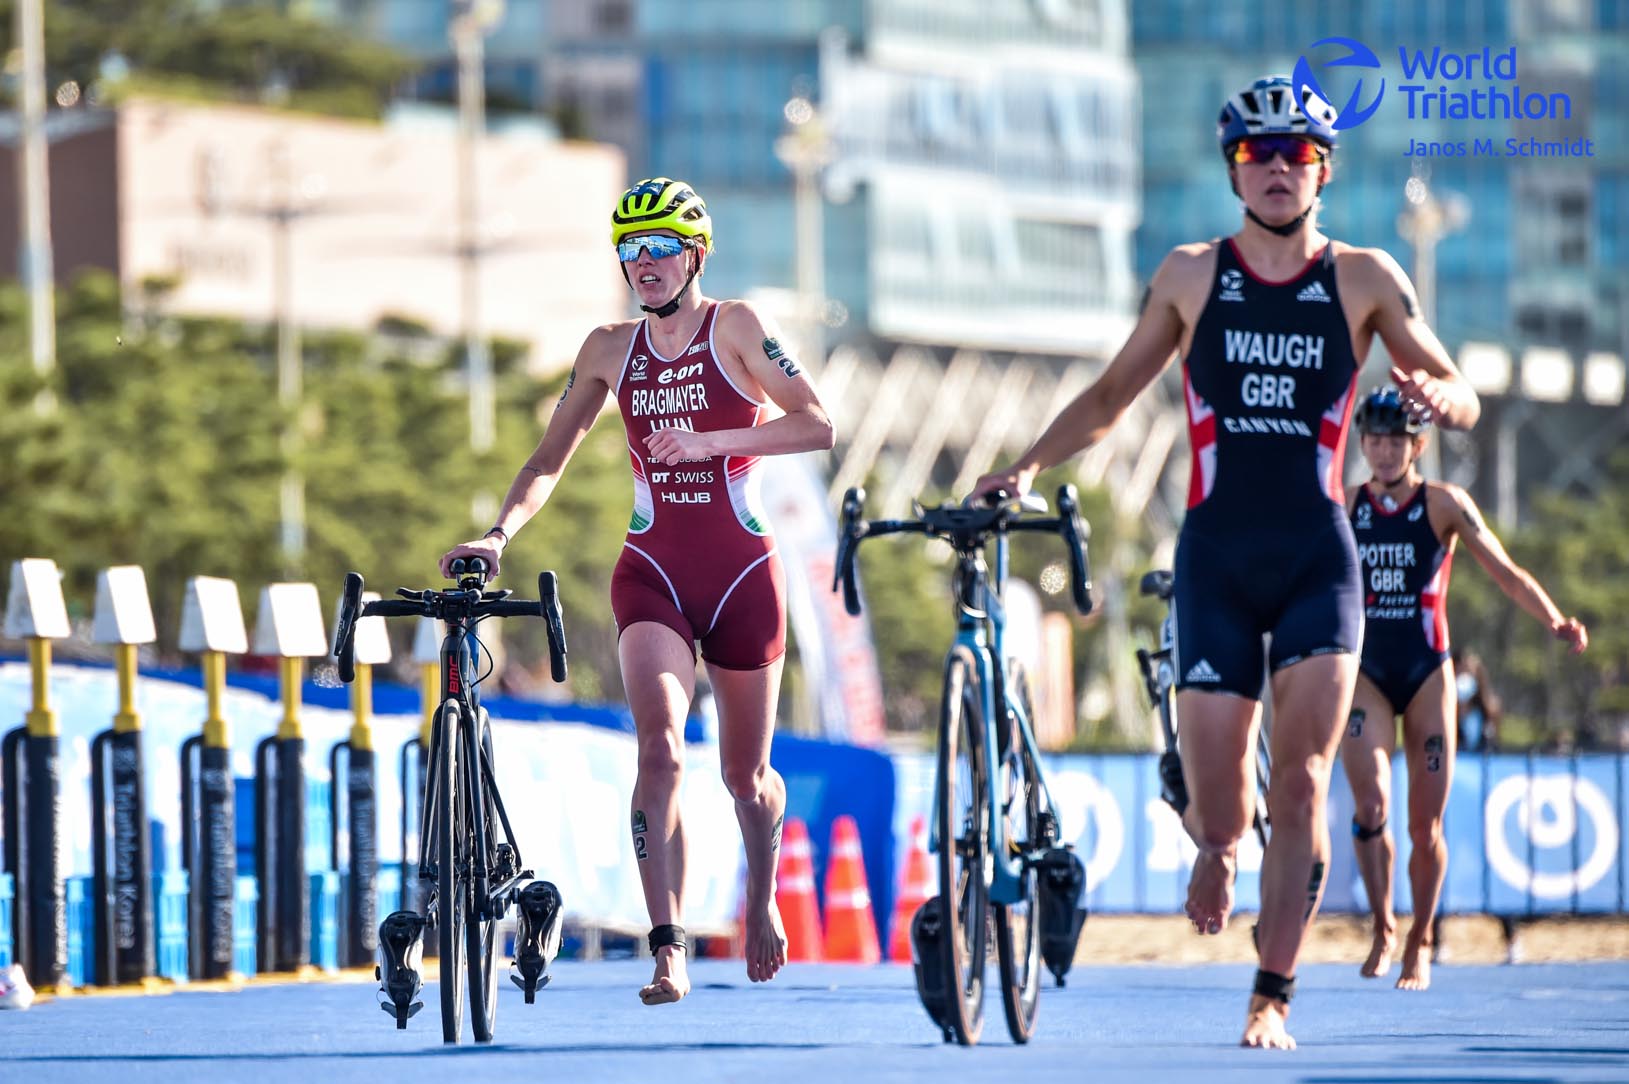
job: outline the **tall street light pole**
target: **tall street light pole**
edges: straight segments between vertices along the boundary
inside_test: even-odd
[[[824,327],[825,309],[823,199],[820,186],[822,172],[832,157],[832,145],[824,122],[812,101],[800,95],[789,100],[782,109],[789,128],[775,143],[775,153],[794,175],[795,253],[796,290],[803,335],[802,347],[805,360],[813,372],[820,372],[824,363]]]
[[[459,226],[458,245],[461,273],[461,318],[469,380],[470,446],[473,452],[485,452],[493,446],[495,404],[491,358],[481,327],[480,298],[480,268],[479,143],[485,126],[484,105],[484,36],[501,20],[504,10],[503,0],[454,0],[454,14],[449,28],[458,68],[458,120],[457,183]]]
[[[55,366],[54,298],[47,141],[45,137],[45,72],[42,0],[17,0],[14,16],[14,32],[22,54],[20,153],[18,157],[18,180],[20,195],[20,275],[29,297],[30,350],[35,371],[43,377]],[[47,391],[36,400],[36,409],[43,413],[51,411],[54,402]]]
[[[1397,218],[1397,229],[1400,236],[1411,244],[1413,251],[1413,279],[1417,292],[1423,321],[1436,332],[1436,247],[1445,236],[1462,228],[1469,220],[1469,204],[1459,193],[1447,193],[1439,200],[1428,184],[1428,173],[1417,170],[1404,186],[1405,208]],[[1440,440],[1429,443],[1421,467],[1428,476],[1437,477],[1440,473]]]

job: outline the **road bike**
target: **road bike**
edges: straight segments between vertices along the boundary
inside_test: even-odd
[[[1008,535],[1025,531],[1058,533],[1067,541],[1072,597],[1082,615],[1092,610],[1086,548],[1087,530],[1072,486],[1059,489],[1057,518],[1023,518],[1022,512],[1046,512],[1046,500],[1034,496],[992,505],[916,508],[916,520],[863,520],[864,491],[851,488],[843,499],[834,591],[840,584],[849,614],[862,612],[854,557],[862,540],[890,534],[918,533],[950,543],[956,560],[953,584],[958,630],[945,662],[930,843],[937,860],[939,893],[912,918],[911,938],[919,996],[945,1041],[976,1045],[983,1029],[984,979],[991,939],[995,942],[1004,1013],[1014,1042],[1027,1042],[1036,1024],[1042,960],[1061,986],[1072,963],[1085,916],[1085,868],[1070,846],[1059,844],[1059,814],[1043,777],[1028,678],[1021,663],[1006,652],[1006,612],[1001,598],[1008,572]],[[993,570],[985,557],[993,546]]]
[[[1167,608],[1160,627],[1160,645],[1154,652],[1140,646],[1136,653],[1148,696],[1159,717],[1165,746],[1158,763],[1162,799],[1181,817],[1189,801],[1179,750],[1179,732],[1175,701],[1176,670],[1174,614],[1171,601],[1175,584],[1173,572],[1158,568],[1145,574],[1140,583],[1140,594],[1158,598]],[[1256,768],[1257,790],[1253,826],[1261,844],[1265,849],[1270,825],[1266,800],[1270,778],[1270,720],[1265,719],[1258,729]]]
[[[415,999],[421,986],[423,930],[432,926],[438,935],[440,1000],[444,1042],[460,1042],[466,970],[472,1031],[476,1042],[490,1042],[494,1034],[499,922],[516,906],[514,979],[532,1003],[537,990],[548,982],[548,965],[559,949],[561,901],[557,888],[524,868],[520,849],[497,787],[489,719],[479,702],[478,624],[491,617],[544,617],[552,677],[560,683],[567,675],[566,644],[554,573],[544,571],[538,578],[539,601],[513,599],[509,590],[485,591],[489,566],[479,557],[454,560],[450,567],[458,586],[447,590],[397,590],[398,598],[362,602],[363,577],[348,573],[333,645],[341,681],[354,679],[354,631],[359,617],[432,617],[444,623],[445,635],[440,649],[441,699],[433,718],[420,832],[419,877],[431,884],[424,917],[411,910],[388,915],[380,928],[381,1005],[402,1029],[423,1004]]]

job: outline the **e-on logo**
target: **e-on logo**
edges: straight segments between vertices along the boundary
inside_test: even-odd
[[[1385,79],[1381,79],[1380,88],[1374,99],[1367,107],[1359,109],[1358,105],[1363,88],[1363,82],[1360,77],[1332,125],[1335,130],[1341,131],[1353,128],[1363,123],[1373,115],[1383,98],[1385,90]],[[1313,49],[1330,44],[1344,46],[1348,51],[1346,55],[1324,65],[1331,68],[1352,66],[1379,70],[1381,66],[1379,59],[1365,44],[1350,38],[1334,36],[1321,39],[1313,44]],[[1293,70],[1292,79],[1297,100],[1304,101],[1308,91],[1324,102],[1331,102],[1330,98],[1321,88],[1305,55],[1299,57]]]

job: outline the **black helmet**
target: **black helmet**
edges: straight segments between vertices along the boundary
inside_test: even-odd
[[[1405,402],[1397,388],[1384,385],[1373,390],[1358,404],[1354,414],[1354,422],[1360,433],[1374,435],[1415,435],[1421,433],[1427,424],[1424,418]]]

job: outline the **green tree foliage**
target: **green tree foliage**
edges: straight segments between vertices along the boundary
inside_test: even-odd
[[[105,60],[117,56],[128,66],[131,85],[142,88],[180,90],[203,96],[248,100],[282,100],[295,107],[353,115],[379,115],[395,86],[411,72],[412,62],[388,47],[356,37],[335,26],[263,6],[205,8],[189,0],[49,0],[45,5],[45,46],[49,84],[54,87],[71,80],[86,88],[102,82]],[[0,56],[12,49],[14,0],[0,0]]]
[[[516,348],[498,344],[499,408],[496,446],[487,456],[471,455],[458,349],[435,348],[429,361],[387,339],[345,334],[307,335],[304,349],[306,398],[298,463],[305,477],[309,549],[299,567],[286,568],[279,550],[279,482],[287,461],[280,441],[286,416],[277,403],[274,337],[265,329],[219,320],[137,319],[122,314],[112,278],[93,273],[59,294],[58,366],[43,384],[28,361],[24,299],[14,285],[0,291],[0,385],[14,409],[0,439],[0,562],[33,555],[53,558],[65,572],[65,592],[76,615],[88,618],[97,572],[113,564],[140,564],[147,575],[164,653],[173,652],[186,578],[202,574],[235,578],[251,619],[261,584],[289,578],[313,581],[331,608],[346,570],[359,570],[376,591],[438,584],[436,560],[449,546],[480,533],[471,508],[478,492],[500,498],[518,466],[534,446],[564,378],[542,388],[521,371]],[[614,633],[605,599],[631,502],[621,426],[606,418],[582,445],[555,497],[506,555],[503,584],[530,598],[540,569],[557,570],[571,639],[574,695],[592,699],[618,695]],[[514,662],[530,666],[544,655],[540,623],[509,621],[504,629]],[[29,408],[43,389],[55,396],[56,410],[43,416]],[[412,629],[402,628],[397,645],[404,648]]]
[[[1538,497],[1526,524],[1503,540],[1512,558],[1538,580],[1565,614],[1578,616],[1589,628],[1591,644],[1584,655],[1575,657],[1540,624],[1510,601],[1469,555],[1459,553],[1450,598],[1450,625],[1454,642],[1481,655],[1505,709],[1504,742],[1509,745],[1602,747],[1620,745],[1629,722],[1629,627],[1621,616],[1629,610],[1629,449],[1620,449],[1608,465],[1608,483],[1589,496],[1549,494]]]

